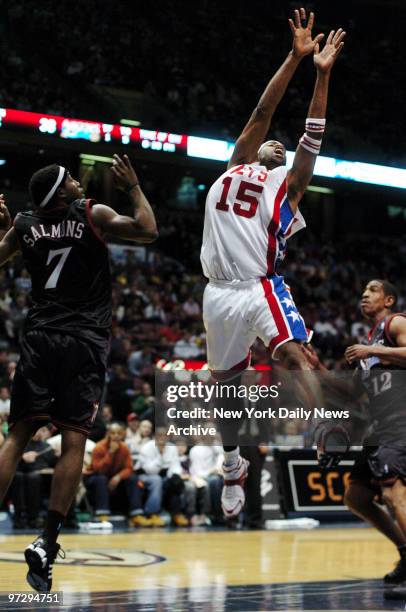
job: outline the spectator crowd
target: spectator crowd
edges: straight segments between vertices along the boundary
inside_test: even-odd
[[[277,1],[266,5],[258,0],[248,3],[226,0],[220,3],[202,0],[193,3],[157,1],[143,6],[139,12],[137,3],[92,0],[76,4],[63,0],[58,3],[59,27],[55,28],[54,0],[5,0],[0,24],[3,49],[0,74],[7,86],[0,90],[0,105],[112,122],[124,116],[119,103],[107,104],[107,89],[117,88],[140,93],[149,103],[134,108],[134,114],[146,124],[142,114],[154,105],[162,109],[153,117],[160,129],[234,139],[249,116],[267,81],[289,50],[291,36],[287,20],[297,3]],[[406,22],[406,11],[398,4],[392,7],[377,3],[366,13],[362,3],[350,6],[313,2],[307,8],[316,10],[316,29],[326,32],[341,25],[347,32],[346,48],[337,66],[330,103],[329,123],[325,141],[325,152],[342,157],[351,154],[367,159],[404,162],[405,156],[399,136],[404,121],[402,88],[394,87],[392,83],[402,82],[402,65],[398,58],[402,52],[400,33]],[[282,104],[273,128],[275,137],[284,141],[290,149],[301,135],[314,77],[310,59],[298,72]],[[370,46],[370,31],[379,20],[379,34]],[[377,92],[383,92],[390,113],[382,113],[381,99]],[[98,94],[98,104],[88,104]],[[203,36],[205,44],[196,44]]]
[[[170,520],[176,525],[203,525],[221,520],[220,499],[222,481],[220,473],[221,447],[207,447],[198,443],[189,449],[186,444],[165,442],[162,432],[154,430],[154,415],[157,402],[154,392],[154,377],[157,364],[175,360],[206,360],[205,336],[201,318],[201,302],[205,281],[201,274],[188,271],[181,264],[158,253],[149,253],[149,261],[145,262],[129,247],[115,245],[112,258],[114,319],[110,358],[104,399],[88,444],[82,486],[78,493],[77,504],[90,508],[97,520],[106,520],[113,513],[124,509],[132,526],[162,526]],[[338,244],[329,243],[321,247],[308,232],[305,247],[298,238],[293,239],[284,268],[285,277],[308,325],[315,330],[314,344],[329,368],[344,369],[343,350],[351,343],[361,341],[368,329],[357,308],[364,281],[374,277],[390,278],[400,290],[399,311],[405,308],[406,288],[402,270],[406,262],[406,251],[401,239],[383,238],[372,241],[367,237],[347,238]],[[30,279],[17,257],[0,270],[0,443],[7,434],[7,418],[10,407],[10,388],[15,369],[23,322],[29,303]],[[41,503],[49,486],[50,474],[60,452],[60,436],[51,426],[40,428],[26,449],[10,491],[10,502],[14,507],[14,526],[34,526],[41,522]],[[264,364],[269,363],[269,354],[259,340],[253,349],[253,363]],[[282,432],[293,440],[298,431],[290,422],[289,430]],[[69,518],[74,525],[74,507]]]

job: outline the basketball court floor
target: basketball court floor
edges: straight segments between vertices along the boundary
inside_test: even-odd
[[[63,605],[30,603],[30,610],[119,611],[214,611],[303,610],[404,610],[406,601],[388,601],[384,599],[381,578],[396,562],[396,553],[391,545],[373,529],[358,527],[336,528],[301,531],[242,531],[194,529],[187,530],[148,530],[103,534],[64,533],[59,539],[67,557],[54,565],[54,589],[63,593]],[[1,610],[27,609],[27,604],[9,604],[5,597],[8,592],[30,591],[25,579],[26,568],[22,551],[33,538],[32,534],[25,533],[20,535],[0,534],[0,590],[2,594]]]

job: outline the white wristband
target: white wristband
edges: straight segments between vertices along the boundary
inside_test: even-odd
[[[307,117],[305,126],[307,131],[320,133],[324,133],[326,124],[326,119],[324,118],[308,118]]]
[[[302,147],[303,148],[309,152],[317,156],[320,152],[322,141],[323,140],[314,139],[310,137],[305,133],[303,135],[299,141],[299,143]]]

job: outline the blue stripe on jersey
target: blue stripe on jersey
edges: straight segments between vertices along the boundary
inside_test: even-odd
[[[280,264],[285,257],[287,248],[285,234],[294,217],[287,197],[287,195],[281,203],[280,212],[280,227],[276,237],[278,244],[278,254],[275,263],[275,272],[277,272]]]
[[[293,219],[294,215],[291,209],[287,195],[283,201],[281,205],[280,212],[280,224],[281,226],[280,230],[283,236],[287,230],[289,225]]]

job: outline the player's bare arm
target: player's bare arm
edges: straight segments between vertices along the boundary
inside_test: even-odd
[[[377,357],[383,362],[392,365],[398,366],[402,368],[406,367],[406,318],[403,316],[394,316],[390,323],[388,332],[393,342],[396,346],[390,347],[381,345],[373,346],[369,346],[358,344],[353,345],[347,348],[345,355],[348,362],[351,363],[356,360],[362,359],[366,359],[373,356]]]
[[[355,375],[352,380],[348,378],[343,379],[338,377],[334,372],[329,370],[324,364],[313,347],[309,344],[301,346],[301,348],[306,357],[306,358],[312,369],[316,370],[320,381],[323,386],[334,392],[340,397],[346,400],[353,400],[359,397],[364,393],[364,389],[360,386],[358,378]]]
[[[228,168],[244,163],[250,163],[256,159],[257,151],[264,140],[270,128],[272,117],[286,90],[301,60],[314,51],[316,45],[320,42],[324,35],[319,33],[313,40],[312,33],[314,22],[314,13],[310,13],[307,21],[306,10],[302,8],[294,11],[294,19],[288,19],[293,36],[293,47],[282,65],[269,82],[250,118],[243,130],[236,143],[234,151],[228,164]]]
[[[3,238],[5,234],[11,226],[11,217],[7,207],[5,198],[4,194],[0,194],[0,238]]]
[[[19,246],[17,236],[13,227],[10,230],[11,221],[11,217],[6,204],[4,194],[0,194],[0,238],[2,238],[0,242],[0,266],[3,265],[19,251]]]
[[[135,241],[141,243],[150,243],[155,241],[158,237],[158,232],[154,213],[148,200],[144,194],[139,184],[138,178],[127,155],[125,155],[121,159],[118,155],[114,155],[111,169],[114,175],[116,186],[121,190],[127,193],[133,205],[134,215],[133,217],[118,214],[112,208],[102,204],[96,204],[91,209],[92,219],[97,228],[104,234],[108,234],[123,239]]]
[[[314,47],[314,62],[317,72],[317,76],[312,99],[309,108],[306,124],[306,131],[297,148],[292,167],[287,176],[287,189],[289,201],[294,213],[312,177],[324,130],[330,77],[333,66],[344,45],[343,40],[346,34],[341,28],[336,31],[331,31],[322,51],[318,41]]]

